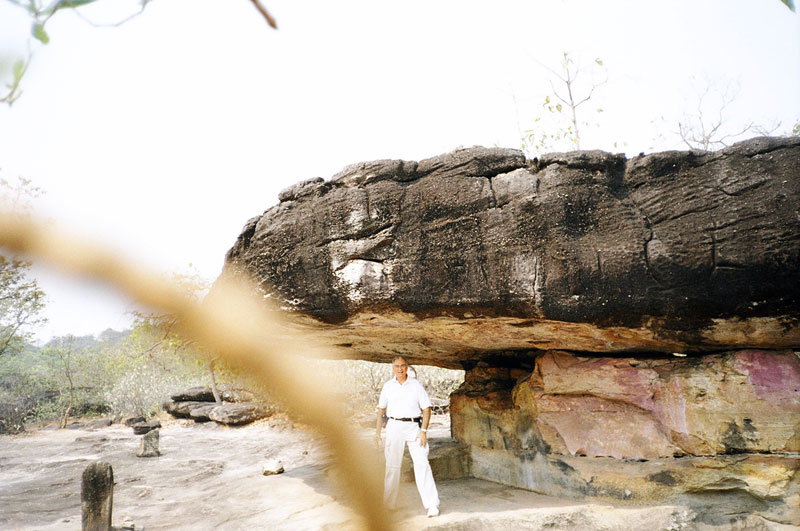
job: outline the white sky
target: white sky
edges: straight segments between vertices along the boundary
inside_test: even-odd
[[[328,178],[349,163],[382,158],[420,159],[469,145],[520,147],[520,131],[532,128],[551,77],[541,64],[556,68],[564,50],[583,65],[602,57],[609,81],[597,90],[585,117],[598,126],[584,131],[583,147],[635,153],[657,149],[683,149],[674,133],[683,113],[693,112],[699,88],[738,86],[737,98],[727,109],[731,127],[752,121],[786,130],[800,118],[800,18],[778,0],[598,1],[337,1],[263,0],[281,28],[272,31],[247,0],[153,0],[142,15],[116,28],[95,28],[66,10],[49,21],[50,45],[29,44],[35,53],[23,86],[24,94],[12,107],[0,106],[0,178],[28,177],[47,192],[37,208],[65,228],[113,246],[133,259],[160,271],[186,271],[190,263],[204,276],[213,280],[245,221],[276,203],[278,191],[300,180],[318,176]],[[50,297],[49,324],[39,335],[97,333],[108,327],[124,328],[131,304],[109,293],[42,271],[40,281]],[[8,81],[10,65],[27,53],[30,24],[23,10],[0,0],[0,79]],[[117,20],[136,10],[136,2],[103,0],[83,13],[97,22]]]

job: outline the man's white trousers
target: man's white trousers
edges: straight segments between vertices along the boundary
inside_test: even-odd
[[[390,508],[396,507],[399,490],[402,460],[405,446],[407,443],[413,463],[416,483],[423,505],[426,510],[432,507],[438,507],[439,503],[438,493],[428,460],[429,444],[421,447],[416,437],[420,430],[416,422],[406,422],[389,419],[386,428],[386,439],[384,451],[386,461],[384,491],[384,504]]]

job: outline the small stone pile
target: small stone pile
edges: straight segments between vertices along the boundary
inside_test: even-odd
[[[187,418],[192,419],[196,422],[205,422],[212,421],[227,425],[242,425],[271,416],[275,412],[268,406],[255,402],[255,396],[250,392],[243,390],[226,390],[221,392],[222,403],[216,402],[211,389],[204,387],[194,387],[177,394],[171,395],[171,400],[163,404],[164,410],[176,418]]]

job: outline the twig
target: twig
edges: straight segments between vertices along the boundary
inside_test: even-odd
[[[261,4],[259,0],[251,0],[252,3],[265,19],[271,28],[277,29],[277,24],[275,20],[267,11],[265,7]]]

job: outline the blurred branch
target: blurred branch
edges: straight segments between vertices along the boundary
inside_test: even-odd
[[[321,355],[324,347],[290,327],[280,312],[255,295],[258,289],[241,279],[225,273],[217,281],[212,291],[201,304],[187,296],[185,291],[134,263],[102,248],[87,244],[84,238],[66,235],[35,220],[0,214],[0,244],[16,252],[32,255],[65,271],[105,281],[142,303],[177,316],[181,332],[197,340],[212,357],[218,356],[260,377],[284,400],[294,416],[300,416],[325,436],[333,451],[338,474],[349,494],[347,499],[364,518],[364,523],[369,529],[382,530],[394,528],[382,504],[382,477],[364,442],[356,439],[349,424],[341,421],[332,387],[334,383],[306,370],[296,354]]]
[[[259,0],[251,0],[252,3],[265,19],[271,28],[277,29],[277,24],[274,18],[270,15],[266,9]]]

